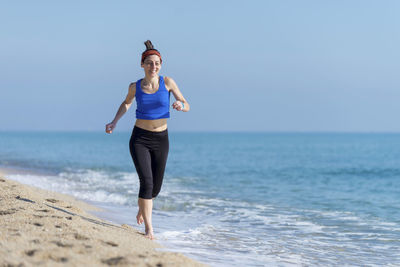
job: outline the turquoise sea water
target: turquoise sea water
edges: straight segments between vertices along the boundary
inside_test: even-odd
[[[169,250],[181,252],[199,261],[215,266],[288,266],[309,265],[400,266],[400,134],[280,133],[176,133],[170,131],[170,150],[163,187],[159,196],[154,203],[153,221],[157,238]],[[137,207],[138,179],[129,152],[128,144],[130,132],[112,134],[98,133],[0,132],[0,166],[20,169],[22,174],[9,174],[8,178],[56,191],[73,195],[109,210],[98,215],[118,223],[126,223],[143,230],[134,223]]]

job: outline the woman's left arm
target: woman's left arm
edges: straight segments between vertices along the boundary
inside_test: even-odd
[[[165,77],[164,79],[166,87],[170,90],[168,91],[172,92],[176,100],[172,105],[173,108],[179,111],[181,111],[186,112],[190,110],[190,106],[189,104],[183,96],[177,85],[173,79],[169,77]]]

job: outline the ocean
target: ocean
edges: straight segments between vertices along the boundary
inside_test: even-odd
[[[214,266],[400,266],[400,134],[368,133],[240,133],[174,132],[169,130],[170,149],[163,186],[159,195],[154,202],[153,223],[157,241],[167,248],[163,250],[180,252],[196,260]],[[96,212],[98,216],[119,224],[126,223],[144,232],[144,226],[136,225],[138,178],[129,151],[130,132],[116,132],[110,135],[100,132],[0,132],[0,167],[18,170],[5,177],[27,184],[71,195],[103,208],[106,212]]]

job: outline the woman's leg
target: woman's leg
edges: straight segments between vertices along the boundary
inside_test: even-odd
[[[135,145],[136,151],[143,151],[137,156],[136,159],[137,170],[139,177],[140,181],[140,185],[138,201],[139,210],[137,216],[137,220],[140,225],[144,221],[145,227],[146,238],[154,239],[153,229],[152,224],[152,209],[153,205],[152,200],[153,185],[153,181],[150,158],[150,152],[147,150],[144,151],[136,146]]]
[[[141,209],[140,210],[139,199],[138,197],[138,212],[136,217],[137,221],[137,224],[140,225],[144,222],[144,221]]]
[[[141,137],[132,135],[130,142],[130,149],[131,155],[135,165],[136,170],[138,174],[140,182],[139,196],[138,201],[139,210],[137,216],[136,215],[138,224],[145,223],[146,238],[154,239],[153,229],[152,224],[152,200],[153,182],[153,178],[151,166],[151,157],[150,153],[149,148],[140,142],[136,142]]]
[[[144,220],[145,226],[145,237],[146,237],[153,240],[154,238],[154,234],[152,224],[152,215],[153,201],[152,199],[148,199],[138,198],[139,210],[140,210]]]

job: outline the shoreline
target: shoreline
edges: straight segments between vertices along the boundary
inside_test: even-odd
[[[125,224],[120,225],[104,220],[90,212],[102,212],[100,208],[68,195],[42,189],[5,178],[7,170],[0,169],[0,265],[30,266],[34,265],[53,266],[63,265],[76,266],[87,264],[98,266],[114,265],[119,266],[207,266],[177,252],[157,251],[165,247],[156,242],[145,238],[143,233],[129,225]]]

